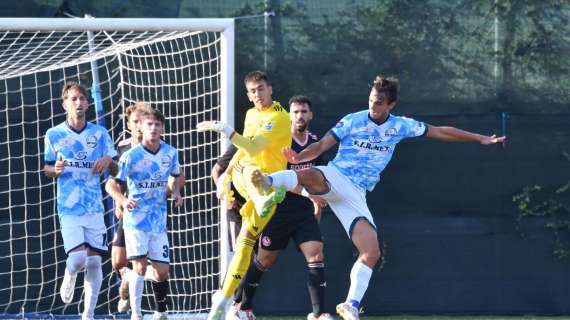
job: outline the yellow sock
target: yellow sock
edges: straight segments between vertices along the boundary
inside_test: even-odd
[[[222,293],[224,297],[231,297],[244,277],[246,272],[249,267],[251,260],[251,255],[255,244],[255,240],[243,237],[240,235],[237,240],[237,244],[235,253],[230,263],[224,282],[222,289]]]

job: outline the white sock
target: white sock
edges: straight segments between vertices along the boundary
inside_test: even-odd
[[[350,281],[351,279],[350,288],[347,297],[346,302],[351,302],[355,301],[359,303],[362,299],[366,291],[373,272],[371,268],[359,261],[356,261],[354,264],[350,274]]]
[[[133,313],[142,318],[142,312],[141,307],[143,288],[144,290],[144,277],[139,275],[135,272],[129,272],[129,293],[131,309]]]
[[[269,175],[269,177],[272,183],[271,183],[274,188],[285,187],[289,191],[293,190],[298,184],[298,180],[296,172],[292,170],[282,170],[284,171],[279,171]]]
[[[121,279],[125,279],[128,283],[129,278],[128,278],[130,273],[132,270],[128,267],[122,267],[120,271]]]
[[[86,263],[86,259],[87,255],[86,251],[82,250],[84,251],[76,251],[69,253],[68,257],[66,260],[66,268],[69,272],[70,274],[74,275],[81,271],[85,265]]]
[[[97,301],[103,278],[101,264],[101,256],[95,255],[93,256],[87,256],[85,264],[85,277],[84,282],[85,304],[83,316],[87,318],[92,318],[94,314],[97,303]]]

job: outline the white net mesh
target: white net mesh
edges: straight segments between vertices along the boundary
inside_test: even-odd
[[[0,284],[0,313],[21,313],[79,314],[83,308],[83,276],[78,277],[74,301],[65,307],[57,294],[64,272],[66,255],[63,249],[54,197],[56,188],[54,180],[43,176],[43,140],[47,129],[66,120],[61,103],[61,89],[66,81],[73,80],[91,88],[93,82],[91,61],[96,61],[101,100],[93,90],[88,120],[95,122],[95,100],[101,103],[100,124],[105,125],[116,143],[123,139],[126,126],[122,113],[131,102],[144,101],[162,111],[166,118],[165,140],[179,149],[179,157],[188,181],[184,190],[185,200],[183,208],[169,210],[169,232],[171,251],[169,310],[179,312],[204,312],[209,305],[211,292],[219,285],[219,212],[209,173],[220,150],[220,142],[215,135],[198,133],[193,129],[198,121],[221,118],[221,81],[220,32],[94,32],[93,50],[89,49],[87,32],[5,32],[0,35],[0,163]],[[99,297],[97,314],[116,313],[118,278],[111,270],[110,257],[105,257],[103,286]],[[106,219],[111,238],[114,222],[106,200]],[[151,287],[147,285],[143,307],[148,310]]]

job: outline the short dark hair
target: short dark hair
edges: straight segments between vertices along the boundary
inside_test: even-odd
[[[289,108],[293,103],[304,104],[306,104],[312,111],[312,104],[310,100],[307,96],[301,95],[295,95],[289,99],[288,104]]]
[[[164,125],[165,121],[165,118],[163,114],[158,110],[153,108],[149,108],[149,110],[145,110],[142,115],[144,119],[145,118],[154,117],[155,119],[159,121]]]
[[[245,76],[244,81],[244,85],[247,85],[248,82],[259,81],[264,81],[269,87],[271,84],[269,78],[265,72],[258,70],[249,73]]]
[[[388,99],[390,103],[397,101],[399,92],[399,80],[394,77],[383,77],[378,75],[373,82],[372,87],[375,90],[380,94],[382,94]]]
[[[87,98],[89,97],[88,90],[82,85],[77,82],[73,81],[70,81],[66,82],[62,90],[62,100],[66,100],[68,92],[71,90],[77,90]]]

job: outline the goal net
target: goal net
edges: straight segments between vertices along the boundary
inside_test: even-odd
[[[169,311],[183,313],[205,313],[210,305],[211,294],[218,288],[225,263],[226,242],[222,237],[226,232],[214,187],[209,177],[211,169],[224,146],[218,135],[195,132],[195,126],[199,121],[216,119],[233,122],[233,19],[0,19],[0,284],[0,314],[79,314],[83,309],[83,275],[79,275],[73,302],[64,306],[58,294],[64,273],[66,256],[61,238],[55,200],[56,189],[55,180],[45,177],[42,171],[43,164],[44,137],[47,129],[66,120],[61,99],[61,90],[66,81],[75,81],[92,90],[87,120],[105,126],[116,143],[129,136],[123,115],[127,106],[137,101],[144,101],[163,112],[166,119],[164,140],[177,148],[187,181],[184,191],[184,204],[180,209],[170,206],[168,223],[171,252]],[[119,277],[111,270],[110,255],[104,258],[103,272],[104,276],[96,314],[111,314],[117,312]],[[108,239],[112,239],[115,220],[112,211],[112,200],[105,200]],[[149,311],[152,288],[147,284],[142,308]]]

